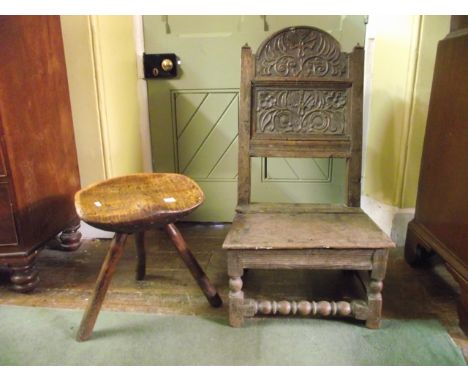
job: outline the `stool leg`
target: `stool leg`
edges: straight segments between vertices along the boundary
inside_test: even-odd
[[[113,239],[110,247],[105,257],[95,285],[92,297],[89,301],[81,322],[77,335],[77,341],[84,341],[90,338],[98,315],[117,264],[123,253],[123,249],[127,238],[127,234],[116,233]]]
[[[135,233],[135,240],[137,255],[136,279],[137,280],[142,280],[145,278],[146,268],[146,262],[145,239],[145,231]]]
[[[173,223],[166,225],[165,229],[176,248],[180,256],[188,268],[194,278],[202,290],[210,304],[214,307],[218,307],[222,305],[222,301],[214,286],[213,286],[186,244],[186,243],[181,234],[175,225]]]

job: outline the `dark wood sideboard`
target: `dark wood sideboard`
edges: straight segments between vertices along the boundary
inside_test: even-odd
[[[39,249],[53,238],[59,249],[74,250],[80,245],[79,221],[74,208],[73,198],[80,185],[62,38],[59,16],[0,16],[0,268],[9,271],[13,289],[24,292],[33,290],[39,280],[35,262]]]
[[[459,304],[459,313],[460,325],[464,331],[468,333],[468,16],[453,16],[451,22],[451,31],[438,45],[423,151],[415,214],[415,218],[409,223],[405,248],[405,255],[407,262],[414,266],[424,263],[429,255],[436,254],[443,259],[448,269],[459,284],[461,292]]]

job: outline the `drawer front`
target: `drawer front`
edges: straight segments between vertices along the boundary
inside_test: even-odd
[[[9,191],[8,184],[4,183],[0,183],[0,245],[14,245],[18,244],[13,212],[10,195]]]

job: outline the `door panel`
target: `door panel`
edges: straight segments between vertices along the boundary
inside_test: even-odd
[[[148,80],[148,90],[154,172],[181,172],[191,177],[205,190],[206,202],[187,218],[191,220],[202,221],[232,221],[237,200],[237,134],[238,90],[240,79],[240,49],[247,41],[255,53],[261,42],[275,31],[291,25],[310,25],[326,30],[339,40],[344,51],[350,51],[357,43],[364,46],[365,28],[364,16],[143,16],[145,48],[146,53],[175,53],[181,61],[179,78],[167,80]],[[252,201],[258,201],[338,203],[344,201],[344,183],[345,161],[337,159],[252,158]]]
[[[237,122],[237,93],[223,93],[207,93],[185,126],[179,126],[176,111],[176,130],[179,132],[177,136],[177,147],[178,169],[183,173],[198,179],[207,179],[222,158],[224,153],[231,145],[236,137],[236,133],[231,126]]]
[[[299,203],[340,203],[344,202],[344,180],[346,164],[345,160],[339,158],[329,159],[321,158],[313,159],[291,158],[253,158],[252,163],[252,172],[261,176],[252,176],[252,201],[290,202]]]

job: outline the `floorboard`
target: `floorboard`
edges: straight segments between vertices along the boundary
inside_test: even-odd
[[[220,249],[230,225],[207,225],[181,222],[178,226],[192,251],[218,290],[225,303],[220,309],[211,308],[163,231],[157,230],[147,234],[147,275],[144,281],[135,281],[136,253],[132,236],[128,240],[125,253],[117,268],[103,306],[103,310],[149,312],[163,314],[202,315],[227,318],[228,283],[225,253]],[[441,262],[435,258],[431,267],[416,269],[410,267],[404,260],[402,248],[391,250],[383,292],[383,318],[406,319],[436,318],[441,322],[468,359],[468,339],[459,326],[457,312],[458,286]],[[110,241],[106,240],[85,240],[79,250],[70,253],[44,249],[37,258],[41,281],[34,293],[20,294],[9,290],[8,275],[5,270],[0,272],[0,304],[84,309]],[[349,281],[338,271],[273,271],[249,270],[245,277],[245,288],[247,298],[249,293],[272,298],[290,297],[319,299],[323,295],[335,295],[342,284]]]

